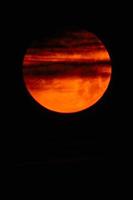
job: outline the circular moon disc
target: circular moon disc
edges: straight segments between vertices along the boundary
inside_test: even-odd
[[[23,69],[24,81],[27,89],[32,97],[40,104],[44,107],[48,109],[56,112],[65,113],[72,113],[84,110],[92,106],[102,97],[106,90],[110,81],[111,75],[111,61],[108,53],[105,47],[102,42],[98,39],[96,35],[86,31],[73,31],[60,34],[48,39],[42,37],[39,41],[34,41],[31,46],[27,51],[24,57],[23,64]]]

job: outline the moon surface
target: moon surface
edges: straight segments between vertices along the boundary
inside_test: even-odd
[[[28,48],[23,61],[23,72],[24,82],[27,89],[30,94],[34,99],[37,102],[47,109],[57,112],[64,113],[73,113],[81,111],[87,109],[96,103],[103,95],[107,89],[111,78],[112,69],[111,64],[111,60],[109,55],[104,45],[97,36],[89,32],[85,31],[69,31],[64,33],[56,34],[55,36],[47,38],[42,38],[33,42],[30,48]]]

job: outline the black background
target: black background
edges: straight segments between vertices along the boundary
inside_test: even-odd
[[[123,30],[124,23],[122,10],[118,10],[117,6],[110,3],[99,4],[95,3],[93,5],[89,2],[85,5],[81,5],[81,1],[80,4],[70,5],[63,3],[65,5],[59,5],[51,3],[51,5],[41,4],[20,5],[15,9],[13,10],[13,14],[10,31],[11,33],[13,59],[12,68],[13,74],[11,88],[12,110],[11,114],[13,139],[13,147],[14,151],[13,156],[15,159],[15,165],[16,169],[27,169],[41,168],[49,170],[57,170],[72,169],[90,172],[92,169],[101,173],[105,171],[111,173],[115,169],[119,159],[119,143],[120,137],[119,128],[121,116],[121,104],[120,97],[122,89],[121,88],[121,76],[123,72],[123,65],[121,61],[122,38],[124,33]],[[112,78],[108,89],[100,101],[89,109],[85,111],[74,114],[59,114],[46,110],[36,103],[28,93],[23,83],[22,64],[23,58],[29,43],[43,35],[45,36],[53,34],[63,29],[69,30],[76,28],[90,31],[98,36],[108,49],[112,62]]]

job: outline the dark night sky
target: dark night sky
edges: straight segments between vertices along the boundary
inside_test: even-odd
[[[14,44],[12,50],[14,53],[14,63],[9,67],[12,67],[14,72],[13,83],[13,89],[12,98],[13,102],[12,106],[13,110],[12,118],[13,122],[12,125],[14,141],[14,155],[16,167],[22,169],[28,167],[32,168],[36,167],[55,168],[77,167],[83,169],[87,169],[90,167],[97,169],[98,166],[104,169],[106,164],[106,170],[116,161],[117,143],[119,136],[116,130],[118,129],[119,124],[117,120],[120,115],[119,93],[121,93],[119,82],[119,71],[122,66],[119,61],[120,60],[121,40],[120,36],[121,30],[121,25],[120,14],[117,15],[116,11],[111,8],[98,7],[95,9],[87,7],[80,8],[80,6],[74,9],[70,8],[60,8],[56,6],[54,10],[45,7],[45,4],[43,8],[41,6],[18,10],[16,11],[17,21],[15,19],[15,15],[12,24],[12,38]],[[43,35],[47,38],[50,35],[56,34],[60,30],[69,28],[79,28],[87,30],[97,35],[105,44],[110,54],[112,61],[112,65],[113,71],[111,84],[103,99],[97,104],[88,110],[75,114],[66,114],[68,115],[54,113],[47,110],[42,110],[40,105],[37,105],[27,92],[23,83],[22,70],[22,61],[27,47],[31,44],[33,40]]]

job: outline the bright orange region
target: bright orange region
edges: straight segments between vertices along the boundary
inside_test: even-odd
[[[24,59],[24,66],[23,70],[24,74],[24,80],[27,88],[29,92],[35,100],[43,106],[51,110],[58,112],[67,113],[71,113],[80,111],[90,107],[98,101],[102,96],[106,90],[108,86],[110,80],[111,74],[111,70],[110,59],[107,51],[104,46],[95,35],[84,31],[80,32],[70,32],[53,39],[47,41],[41,40],[34,44],[27,52]]]

